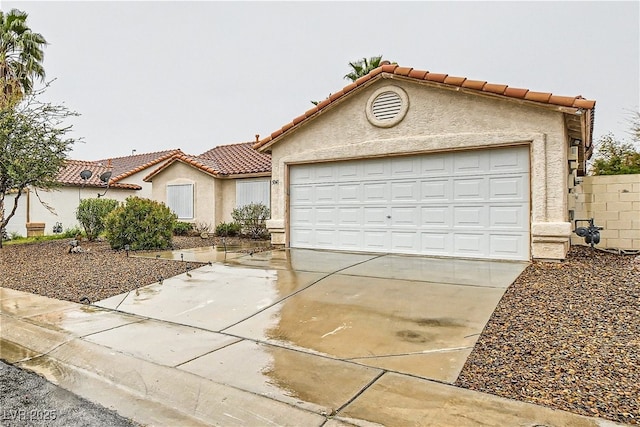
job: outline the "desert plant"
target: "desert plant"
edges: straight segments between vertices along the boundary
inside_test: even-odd
[[[253,239],[263,239],[268,237],[268,233],[265,221],[270,217],[270,210],[264,204],[258,203],[252,203],[233,210],[232,213],[232,218],[240,225],[242,234]]]
[[[106,237],[112,249],[123,249],[127,246],[131,250],[166,249],[171,247],[173,231],[177,221],[177,216],[163,203],[133,196],[126,199],[125,204],[118,207],[108,215],[105,222]]]
[[[215,235],[221,237],[230,237],[237,236],[241,230],[241,225],[236,222],[232,222],[228,223],[222,222],[216,226]]]
[[[193,229],[193,224],[186,222],[181,221],[177,221],[174,230],[174,235],[179,236],[185,236],[189,234]]]
[[[211,229],[211,225],[209,223],[201,222],[196,222],[193,227],[193,231],[195,235],[200,235],[204,233],[209,233]]]
[[[118,206],[119,202],[112,199],[88,198],[81,201],[76,212],[76,217],[84,229],[88,240],[93,241],[104,231],[105,225],[104,223],[106,216]]]

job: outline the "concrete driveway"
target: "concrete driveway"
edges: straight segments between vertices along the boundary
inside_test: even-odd
[[[506,288],[527,266],[523,263],[476,261],[373,254],[356,254],[294,249],[247,254],[223,252],[210,248],[155,254],[185,263],[185,273],[87,307],[3,289],[1,295],[3,328],[1,357],[42,374],[66,388],[145,424],[214,425],[409,425],[458,425],[535,423],[549,425],[602,425],[591,419],[453,387],[453,383]],[[192,270],[193,261],[212,263]]]

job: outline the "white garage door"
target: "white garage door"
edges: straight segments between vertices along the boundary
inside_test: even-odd
[[[529,154],[528,147],[465,151],[416,156],[347,161],[294,166],[290,167],[290,247],[398,253],[495,259],[529,260]]]

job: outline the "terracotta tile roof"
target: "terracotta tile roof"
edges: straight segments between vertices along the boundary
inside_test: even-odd
[[[105,183],[99,179],[103,173],[112,172],[112,168],[98,162],[94,162],[77,160],[66,160],[64,165],[60,170],[57,176],[57,181],[64,186],[75,186],[96,187],[105,188]],[[110,187],[114,188],[139,190],[143,187],[135,184],[117,183],[111,182]],[[88,170],[92,172],[91,177],[85,181],[79,176],[83,170]]]
[[[214,176],[221,176],[238,175],[260,173],[267,173],[271,172],[271,155],[267,153],[261,153],[252,148],[252,143],[240,143],[238,144],[223,145],[215,147],[198,156],[191,156],[181,152],[174,155],[144,178],[144,181],[150,181],[156,175],[171,165],[176,162],[181,162]]]
[[[251,142],[237,144],[223,145],[215,147],[198,156],[198,158],[210,160],[216,164],[221,174],[228,175],[268,172],[271,172],[271,155],[267,153],[260,153],[253,148]]]
[[[450,76],[446,74],[435,73],[391,64],[385,64],[373,70],[337,92],[271,134],[253,144],[253,148],[258,149],[270,143],[284,134],[290,132],[307,120],[315,116],[325,108],[356,89],[382,78],[382,74],[399,76],[406,79],[434,82],[441,85],[452,87],[458,87],[473,91],[527,101],[552,106],[568,107],[578,109],[594,110],[596,102],[579,96],[570,97],[554,95],[550,93],[537,92],[522,88],[514,88],[501,84],[488,83],[484,81],[472,80],[462,77]]]
[[[177,154],[183,153],[180,149],[174,149],[172,150],[168,150],[156,152],[146,153],[128,156],[101,160],[97,161],[97,163],[101,163],[106,166],[111,165],[113,172],[112,182],[117,182],[132,175],[166,160]]]

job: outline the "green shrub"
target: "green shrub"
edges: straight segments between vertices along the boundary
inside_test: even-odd
[[[88,240],[93,241],[105,230],[105,224],[104,224],[106,216],[118,206],[119,202],[112,199],[88,198],[81,201],[76,212],[76,217],[84,229]]]
[[[190,223],[185,222],[181,221],[177,221],[174,230],[174,235],[179,236],[185,236],[189,234],[193,229],[193,225]]]
[[[64,231],[60,236],[62,238],[74,238],[78,236],[79,235],[83,235],[83,230],[78,227],[72,227],[74,228],[69,228]]]
[[[136,197],[128,197],[124,205],[119,206],[108,215],[105,222],[107,239],[113,249],[124,249],[127,244],[130,250],[166,249],[171,247],[173,232],[177,222],[177,216],[173,213],[164,204],[147,199]]]
[[[241,226],[237,222],[233,222],[227,223],[222,222],[216,226],[215,234],[220,237],[230,237],[237,236],[241,230]]]
[[[240,225],[242,234],[248,237],[256,239],[263,239],[269,237],[265,222],[270,216],[270,210],[263,204],[256,204],[252,203],[233,210],[232,214],[232,218]]]

